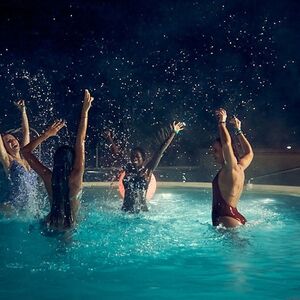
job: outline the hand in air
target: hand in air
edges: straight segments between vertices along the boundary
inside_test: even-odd
[[[233,116],[230,121],[231,124],[233,124],[234,128],[238,130],[241,130],[241,121],[237,118],[235,117],[237,116]]]
[[[184,129],[186,125],[185,124],[184,122],[180,122],[176,123],[175,120],[172,125],[172,127],[173,131],[177,134]]]
[[[217,110],[216,110],[215,114],[217,118],[219,123],[223,122],[222,123],[226,122],[227,116],[227,115],[226,111],[222,108],[221,108]]]
[[[18,100],[20,101],[14,102],[14,103],[16,107],[17,107],[19,111],[24,112],[26,109],[25,101],[23,100]]]
[[[45,133],[48,137],[55,136],[56,136],[59,131],[64,127],[66,126],[66,122],[64,120],[60,119],[61,120],[56,120],[45,132]]]
[[[108,129],[107,129],[103,131],[102,136],[103,138],[107,139],[111,139],[112,138],[112,134],[110,130]]]
[[[86,89],[85,88],[84,99],[82,111],[84,112],[88,112],[89,108],[90,109],[92,101],[94,100],[93,96],[92,98],[88,90]]]

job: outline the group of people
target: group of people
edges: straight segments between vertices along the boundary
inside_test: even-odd
[[[76,138],[75,147],[64,145],[59,147],[54,154],[52,171],[39,160],[33,151],[42,143],[49,138],[56,135],[67,124],[62,120],[57,120],[37,138],[30,142],[29,125],[24,101],[20,101],[15,104],[22,114],[22,123],[23,139],[21,144],[16,137],[9,133],[2,133],[0,139],[0,158],[7,180],[4,191],[1,191],[0,210],[4,213],[10,213],[27,205],[30,200],[31,191],[37,183],[37,174],[42,180],[45,186],[50,204],[50,213],[40,222],[48,229],[61,232],[74,228],[79,208],[82,191],[85,160],[85,143],[89,112],[93,99],[88,90],[85,90],[83,104]],[[234,116],[230,121],[234,127],[239,147],[235,146],[226,125],[227,115],[225,109],[218,109],[216,113],[219,136],[212,144],[213,154],[216,161],[222,166],[213,181],[212,221],[214,226],[235,227],[246,223],[246,219],[237,211],[237,205],[243,189],[244,181],[244,171],[250,164],[253,158],[253,152],[251,146],[241,130],[241,122]],[[123,168],[125,175],[123,179],[125,194],[122,210],[126,212],[136,213],[148,210],[146,198],[147,191],[152,174],[158,165],[164,153],[178,133],[183,130],[186,125],[182,122],[173,122],[171,130],[156,152],[147,160],[144,149],[137,147],[131,150],[130,161]],[[119,149],[113,140],[111,134],[107,133],[105,136],[110,144],[111,151],[115,155],[120,155]]]

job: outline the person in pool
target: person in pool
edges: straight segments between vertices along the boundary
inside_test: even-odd
[[[61,120],[55,122],[42,134],[22,149],[22,153],[29,163],[31,167],[35,170],[42,179],[45,185],[49,198],[51,208],[49,213],[42,222],[48,229],[63,232],[74,227],[76,223],[76,218],[80,203],[82,191],[82,187],[85,159],[85,142],[88,120],[88,113],[93,99],[88,90],[85,90],[84,100],[74,149],[66,145],[59,147],[54,154],[53,171],[51,171],[39,161],[33,153],[33,150],[50,137],[55,136],[65,126],[65,122]]]
[[[133,148],[130,153],[130,162],[125,165],[122,169],[125,171],[125,175],[123,179],[123,183],[125,191],[124,202],[123,200],[122,210],[126,212],[137,213],[141,211],[147,211],[148,209],[146,201],[146,195],[149,183],[153,172],[158,165],[164,153],[171,143],[177,133],[184,129],[185,124],[181,122],[171,124],[171,131],[163,142],[160,147],[148,161],[146,159],[146,155],[144,149],[140,147]],[[110,132],[106,131],[104,135],[111,146],[110,149],[115,156],[120,155],[119,149],[113,140]]]
[[[25,100],[19,100],[15,104],[21,113],[22,117],[22,130],[23,138],[21,144],[13,134],[5,133],[0,135],[0,161],[5,174],[2,180],[2,185],[0,203],[0,210],[7,214],[13,213],[16,210],[25,209],[30,200],[30,196],[32,196],[37,186],[37,177],[29,165],[28,161],[23,156],[20,151],[21,147],[27,145],[30,141],[30,132],[29,123],[26,111]]]
[[[244,135],[241,129],[241,122],[234,116],[231,121],[236,131],[235,134],[240,145],[243,150],[242,157],[238,158],[232,143],[232,139],[226,126],[227,114],[224,109],[220,108],[216,112],[218,122],[219,138],[215,140],[212,146],[213,150],[213,154],[215,161],[221,165],[221,168],[215,177],[212,183],[213,189],[212,218],[213,226],[223,225],[225,227],[235,227],[246,223],[245,217],[238,212],[237,205],[243,190],[245,177],[244,172],[252,161],[253,157],[252,147]]]

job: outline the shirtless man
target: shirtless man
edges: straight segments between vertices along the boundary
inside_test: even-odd
[[[245,224],[246,220],[244,216],[239,213],[237,209],[237,205],[243,190],[244,182],[245,178],[244,171],[250,164],[253,158],[253,152],[250,144],[241,130],[241,122],[234,116],[230,122],[235,128],[237,139],[244,153],[238,158],[234,152],[231,137],[226,126],[227,112],[221,108],[216,111],[218,123],[219,135],[221,137],[215,140],[212,146],[213,151],[214,160],[222,166],[212,183],[213,187],[212,220],[214,226],[222,225],[226,227],[234,227]]]

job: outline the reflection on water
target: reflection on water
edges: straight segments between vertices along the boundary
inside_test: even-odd
[[[240,209],[249,221],[246,226],[233,229],[215,228],[211,226],[210,212],[211,204],[210,191],[200,190],[163,190],[157,193],[150,203],[150,212],[136,215],[123,213],[120,209],[122,203],[111,192],[98,189],[87,189],[84,194],[79,223],[77,229],[64,235],[53,236],[43,232],[38,222],[29,217],[8,219],[2,218],[0,222],[1,232],[0,240],[1,250],[0,255],[1,269],[0,281],[9,285],[12,280],[21,281],[33,289],[42,275],[46,279],[39,284],[47,291],[49,283],[55,286],[62,274],[69,275],[65,285],[80,295],[83,287],[89,285],[95,292],[94,296],[106,289],[107,297],[113,299],[122,296],[126,299],[137,297],[162,297],[164,293],[173,299],[180,298],[198,299],[201,294],[211,298],[241,297],[245,291],[254,290],[266,296],[281,294],[280,283],[284,279],[289,281],[289,290],[292,291],[297,281],[297,265],[291,259],[291,250],[297,256],[300,243],[297,239],[290,239],[300,228],[296,210],[291,210],[283,204],[291,202],[299,209],[294,199],[283,197],[269,197],[272,201],[255,194],[245,194],[240,205]],[[55,293],[68,294],[67,288],[58,287]],[[223,283],[216,290],[217,282]],[[267,270],[276,270],[275,274]],[[257,272],[263,275],[257,277]]]

